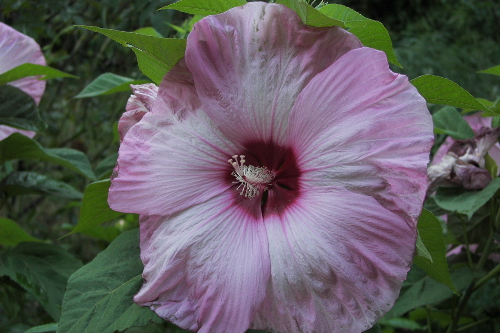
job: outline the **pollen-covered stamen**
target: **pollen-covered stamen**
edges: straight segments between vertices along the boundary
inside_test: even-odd
[[[237,181],[232,183],[241,183],[237,188],[238,189],[242,188],[240,194],[250,199],[251,199],[258,195],[261,190],[265,191],[273,178],[274,178],[274,174],[265,167],[245,166],[245,156],[240,154],[238,162],[238,155],[235,155],[227,161],[235,168],[231,175],[235,176]]]

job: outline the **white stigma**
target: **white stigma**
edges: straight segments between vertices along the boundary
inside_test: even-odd
[[[240,194],[241,195],[251,199],[258,195],[261,190],[266,191],[269,184],[270,186],[270,181],[274,178],[274,174],[265,167],[245,166],[245,155],[240,155],[238,161],[238,155],[235,155],[227,161],[235,168],[231,175],[235,176],[237,181],[233,182],[241,184],[236,188],[238,189],[242,188]]]

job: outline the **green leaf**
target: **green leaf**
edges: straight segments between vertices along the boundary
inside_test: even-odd
[[[100,33],[120,43],[124,46],[131,47],[137,57],[140,70],[154,82],[159,85],[165,75],[184,55],[186,44],[186,40],[182,39],[178,39],[162,38],[135,33],[120,31],[89,26],[80,26],[80,27]]]
[[[412,331],[417,330],[422,330],[425,328],[416,322],[407,318],[397,317],[398,318],[394,318],[387,320],[382,321],[383,326],[387,325],[395,328],[399,328]]]
[[[486,154],[485,157],[485,169],[488,170],[488,171],[492,177],[496,177],[497,174],[498,176],[498,166],[495,160],[488,154]]]
[[[446,249],[442,227],[438,219],[430,212],[424,209],[418,220],[418,232],[423,244],[431,256],[430,259],[424,256],[419,255],[415,256],[414,261],[419,267],[425,270],[428,275],[437,281],[447,285],[453,292],[458,293],[451,279],[446,258]]]
[[[100,226],[95,226],[78,232],[82,234],[96,239],[98,239],[103,240],[108,242],[112,242],[120,233],[120,230],[115,226],[104,227]]]
[[[95,169],[95,173],[98,179],[100,180],[104,178],[108,178],[110,177],[115,166],[117,161],[118,155],[118,153],[113,153],[105,158],[97,165]]]
[[[95,177],[90,164],[85,154],[77,150],[65,148],[44,148],[37,142],[19,133],[15,133],[0,142],[0,164],[6,161],[16,159],[33,159],[45,161],[57,164],[65,167],[91,179],[94,181]]]
[[[43,175],[33,172],[12,172],[2,180],[0,189],[7,193],[12,195],[33,194],[47,194],[72,200],[82,200],[83,194],[67,183],[55,180]]]
[[[123,233],[112,242],[107,249],[98,254],[96,258],[71,276],[64,297],[62,314],[57,333],[111,333],[115,331],[122,331],[133,326],[142,326],[152,321],[157,322],[164,321],[147,307],[141,307],[133,302],[133,297],[138,291],[143,283],[142,276],[143,265],[140,259],[139,240],[139,230],[135,229]]]
[[[290,8],[295,11],[305,24],[312,26],[319,27],[326,27],[337,26],[345,28],[345,23],[334,18],[329,17],[316,9],[310,5],[306,3],[295,0],[277,0],[276,3],[284,5]]]
[[[455,108],[450,106],[446,106],[439,110],[433,114],[434,131],[437,133],[442,133],[447,134],[454,138],[454,139],[463,140],[474,138],[475,134],[471,127]]]
[[[49,324],[41,325],[33,327],[32,327],[23,333],[41,333],[52,332],[56,331],[58,327],[58,323],[51,323]]]
[[[393,318],[398,317],[415,308],[429,304],[438,304],[450,297],[454,294],[450,288],[443,288],[443,285],[429,276],[423,274],[416,280],[414,282],[412,276],[420,270],[414,266],[408,275],[407,279],[413,282],[411,286],[401,293],[393,308],[384,316],[384,321]],[[451,274],[451,279],[457,290],[464,290],[473,281],[475,277],[472,271],[467,267],[462,267]]]
[[[402,67],[398,61],[394,52],[391,39],[387,30],[381,22],[369,19],[350,8],[339,4],[330,4],[322,7],[319,11],[329,17],[342,22],[349,31],[358,37],[365,46],[377,49],[385,52],[389,62],[397,66]]]
[[[46,126],[39,115],[38,108],[33,98],[18,88],[8,85],[0,85],[0,124],[6,125],[27,130],[36,131],[43,131]]]
[[[146,35],[158,37],[163,38],[163,37],[157,30],[152,27],[144,27],[134,31],[134,33]]]
[[[467,109],[487,111],[489,110],[476,99],[467,91],[454,82],[442,77],[431,75],[423,75],[410,81],[417,89],[420,94],[425,98],[428,103],[452,106]]]
[[[92,183],[85,189],[78,223],[75,227],[69,234],[80,232],[86,230],[123,215],[123,213],[114,211],[110,208],[107,201],[109,188],[111,183],[109,179]]]
[[[67,281],[70,275],[82,266],[81,262],[72,257],[67,251],[60,247],[55,245],[40,243],[23,243],[14,248],[7,250],[0,255],[0,263],[3,268],[1,273],[4,273],[30,293],[45,309],[52,317],[56,321],[60,318],[61,306]]]
[[[147,83],[150,81],[142,80],[136,80],[111,73],[105,73],[100,75],[82,90],[75,98],[83,98],[111,94],[124,91],[131,91],[130,84],[142,84]]]
[[[425,246],[421,238],[420,233],[418,233],[417,238],[416,245],[417,251],[417,255],[421,256],[428,259],[432,262],[432,257]]]
[[[479,73],[483,73],[496,75],[500,76],[500,65],[499,65],[477,72]]]
[[[180,0],[170,5],[160,8],[160,10],[167,9],[174,9],[186,13],[196,15],[212,15],[221,13],[226,11],[234,7],[245,5],[247,2],[244,0],[206,0],[202,1],[194,0]]]
[[[43,76],[41,79],[45,80],[62,77],[75,78],[79,78],[75,76],[55,69],[50,67],[36,64],[25,63],[10,70],[0,75],[0,84],[4,84],[10,82],[26,77],[33,76]]]
[[[437,191],[435,197],[436,203],[442,208],[448,211],[455,212],[467,215],[469,220],[475,212],[484,205],[492,198],[500,187],[500,178],[494,178],[487,187],[479,191],[472,191],[454,187],[452,188],[440,187]]]
[[[0,231],[1,229],[0,238],[0,245],[14,246],[22,242],[43,242],[38,239],[33,237],[27,233],[15,222],[9,219],[0,217]]]

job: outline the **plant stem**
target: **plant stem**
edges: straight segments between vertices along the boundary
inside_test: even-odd
[[[432,326],[432,319],[431,319],[429,307],[426,307],[426,311],[427,327],[428,333],[433,333]]]
[[[469,246],[470,246],[468,239],[467,232],[467,228],[465,224],[465,219],[462,215],[461,217],[462,225],[464,235],[465,247],[467,257],[469,265],[470,268],[472,269],[474,265],[473,264],[472,258]]]
[[[484,318],[478,321],[464,326],[456,330],[458,332],[460,332],[468,329],[484,322],[491,320],[491,318],[487,317],[489,318]]]
[[[447,333],[454,333],[456,332],[456,328],[463,311],[470,297],[474,291],[475,289],[475,281],[473,280],[462,297],[457,310],[454,314],[451,322],[446,332]]]
[[[490,279],[494,277],[498,274],[500,273],[500,264],[499,264],[494,268],[486,275],[475,283],[474,287],[474,291],[478,289],[485,283]]]
[[[478,270],[482,269],[488,258],[489,254],[490,254],[494,239],[494,233],[493,222],[490,218],[490,222],[489,235],[486,244],[483,250],[479,261],[476,267]]]

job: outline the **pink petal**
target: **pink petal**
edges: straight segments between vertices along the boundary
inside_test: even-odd
[[[433,140],[433,124],[425,101],[403,75],[395,74],[389,70],[384,52],[366,48],[351,50],[327,69],[315,77],[300,94],[290,117],[289,139],[297,151],[299,164],[303,173],[303,181],[319,186],[323,186],[334,183],[347,189],[374,197],[389,210],[405,217],[413,228],[420,213],[427,185],[427,167],[429,151]]]
[[[30,138],[33,138],[36,134],[36,132],[25,130],[19,129],[4,125],[0,125],[0,141],[8,137],[9,136],[14,133],[19,133],[24,135]]]
[[[165,75],[159,88],[158,97],[155,102],[152,112],[154,112],[174,115],[178,118],[181,119],[185,118],[188,114],[200,108],[201,103],[196,91],[192,74],[187,67],[184,58],[183,58]]]
[[[275,332],[298,333],[329,332],[360,332],[369,328],[386,312],[392,307],[398,296],[402,282],[406,277],[413,255],[417,231],[407,225],[404,219],[386,209],[372,197],[339,188],[323,187],[306,190],[299,202],[282,214],[272,216],[265,220],[266,229],[268,234],[271,263],[271,280],[267,290],[267,296],[255,317],[252,328]]]
[[[268,246],[264,224],[256,220],[243,210],[232,204],[232,194],[228,192],[170,217],[141,217],[141,256],[145,265],[143,276],[145,283],[134,299],[140,305],[149,306],[160,316],[183,328],[203,333],[242,333],[246,331],[254,314],[265,295],[267,282],[269,278],[269,259]]]
[[[116,171],[118,175],[114,178],[110,189],[108,201],[111,208],[118,211],[150,215],[159,215],[166,216],[205,201],[221,193],[233,185],[228,179],[232,169],[227,160],[237,151],[234,145],[226,140],[213,125],[204,113],[199,111],[190,115],[186,119],[179,121],[167,115],[152,112],[145,114],[141,121],[130,129],[120,147]]]
[[[132,126],[139,122],[146,113],[151,111],[156,99],[158,88],[156,85],[149,83],[148,84],[138,85],[131,85],[132,91],[133,93],[127,101],[126,110],[118,122],[118,130],[120,137],[120,141],[123,141],[124,136]]]
[[[5,24],[0,22],[0,74],[25,63],[30,63],[42,65],[46,65],[45,59],[38,44],[31,38],[19,32]],[[41,81],[34,77],[28,77],[8,83],[22,90],[34,98],[38,105],[45,88],[45,81]]]
[[[196,24],[188,39],[186,54],[186,63],[193,74],[196,87],[205,111],[214,122],[228,138],[236,142],[259,140],[272,140],[277,144],[283,143],[289,113],[297,96],[308,82],[346,52],[362,45],[355,36],[338,27],[326,28],[316,28],[304,25],[294,11],[282,5],[253,2],[215,16],[208,16]]]

